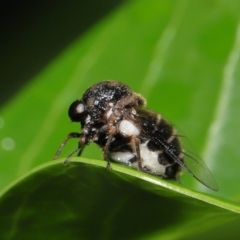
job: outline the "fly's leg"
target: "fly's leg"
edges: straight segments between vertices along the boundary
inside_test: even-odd
[[[79,151],[77,155],[78,157],[81,156],[82,153],[85,147],[85,145],[83,145],[81,146],[79,141],[79,145],[78,149]]]
[[[113,138],[113,136],[111,135],[109,135],[108,139],[104,148],[104,151],[103,156],[104,158],[107,162],[107,166],[105,167],[109,170],[113,169],[111,167],[109,156],[108,158],[109,152],[109,147],[111,142]]]
[[[68,155],[66,159],[64,161],[64,165],[68,165],[69,161],[69,160],[75,153],[79,151],[79,148],[78,148],[76,149],[72,152],[72,153]]]
[[[69,139],[74,138],[79,138],[78,147],[78,148],[74,150],[71,154],[68,155],[64,162],[65,165],[67,165],[69,161],[70,158],[77,152],[78,152],[77,156],[80,156],[82,153],[85,147],[86,140],[83,134],[78,133],[74,132],[73,132],[69,134],[68,135],[64,141],[63,141],[58,150],[56,154],[55,155],[54,159],[57,159],[59,156],[63,148],[66,144]]]
[[[62,151],[63,147],[65,146],[69,139],[74,138],[80,138],[81,134],[79,133],[73,132],[69,134],[68,135],[66,138],[61,144],[56,153],[54,157],[54,159],[57,159]]]
[[[78,144],[78,148],[74,150],[71,154],[70,153],[64,161],[64,165],[68,165],[69,161],[70,158],[77,152],[78,152],[77,156],[81,156],[82,153],[85,147],[85,138],[81,138],[81,136]]]
[[[107,162],[107,166],[105,167],[109,170],[113,169],[111,167],[109,156],[109,148],[111,143],[113,139],[114,134],[116,133],[116,129],[114,125],[115,125],[114,121],[115,119],[115,115],[113,114],[111,114],[109,118],[109,121],[108,126],[104,126],[99,130],[99,134],[101,132],[108,132],[108,137],[107,141],[103,150],[103,157]]]
[[[130,145],[135,156],[134,161],[135,162],[136,160],[138,164],[138,168],[140,171],[144,171],[143,167],[142,166],[141,158],[140,149],[139,144],[140,146],[139,139],[135,137],[131,137],[130,141]]]

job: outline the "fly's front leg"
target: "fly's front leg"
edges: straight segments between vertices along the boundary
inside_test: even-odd
[[[79,151],[79,148],[78,148],[76,149],[72,152],[72,153],[68,155],[66,159],[64,161],[64,165],[68,165],[69,161],[69,160],[75,153]]]
[[[79,134],[79,137],[78,148],[74,150],[71,154],[68,155],[64,162],[64,165],[68,165],[69,161],[70,158],[77,152],[78,152],[77,156],[80,156],[82,153],[85,147],[86,143],[86,139],[84,135],[83,134]]]
[[[79,143],[79,148],[78,149],[79,151],[77,155],[78,157],[81,156],[82,153],[85,147],[85,145],[80,145],[80,141]]]
[[[81,134],[80,133],[72,132],[73,133],[69,133],[65,140],[62,142],[56,153],[54,157],[54,159],[57,159],[59,156],[63,148],[66,144],[69,139],[74,138],[80,138]]]

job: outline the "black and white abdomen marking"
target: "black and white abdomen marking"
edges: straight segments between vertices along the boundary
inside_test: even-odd
[[[166,170],[166,167],[170,165],[169,164],[165,166],[159,163],[158,159],[159,153],[154,151],[150,150],[147,145],[148,141],[146,141],[146,142],[139,145],[140,148],[141,164],[144,171],[151,174],[160,176],[167,177],[165,174]],[[138,163],[135,158],[137,158],[136,157],[133,152],[128,151],[126,152],[110,152],[109,155],[110,159],[132,167],[139,170]]]
[[[139,164],[136,157],[135,149],[132,148],[132,137],[138,136],[140,140],[139,146],[140,158],[141,166],[143,171],[150,174],[160,176],[166,178],[175,179],[180,172],[181,168],[172,158],[170,158],[164,149],[161,145],[152,140],[149,136],[145,138],[140,136],[145,134],[139,129],[131,122],[126,120],[122,120],[119,124],[120,133],[124,135],[124,138],[122,135],[113,140],[113,141],[110,145],[108,156],[111,160],[130,166],[135,169],[139,169]],[[152,136],[158,137],[160,133],[164,134],[165,139],[161,140],[166,144],[168,144],[171,149],[172,150],[179,153],[179,157],[181,160],[181,162],[184,155],[181,153],[181,149],[179,139],[177,138],[175,130],[169,125],[165,119],[161,119],[157,113],[154,117],[153,115],[149,124],[149,119],[145,119],[145,115],[141,116],[142,121],[146,120],[149,125],[149,130],[151,130]],[[154,125],[156,128],[151,127]]]

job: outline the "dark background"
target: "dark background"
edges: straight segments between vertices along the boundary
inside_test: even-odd
[[[86,32],[89,28],[115,8],[125,1],[123,0],[5,0],[0,0],[0,92],[0,107],[4,104],[39,71],[43,68],[59,53],[70,43],[82,34]]]

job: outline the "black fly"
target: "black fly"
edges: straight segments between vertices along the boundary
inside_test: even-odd
[[[85,146],[93,141],[103,149],[104,158],[107,162],[107,167],[110,168],[110,161],[120,162],[144,172],[162,177],[168,179],[175,179],[180,175],[182,167],[200,182],[206,186],[214,190],[218,190],[218,187],[211,173],[201,159],[194,158],[184,152],[181,145],[179,138],[174,128],[163,118],[158,114],[152,111],[145,109],[145,100],[141,95],[134,93],[127,85],[114,81],[104,81],[94,85],[87,89],[82,98],[73,102],[70,107],[68,112],[70,119],[74,122],[80,122],[81,126],[81,133],[74,132],[69,134],[63,142],[56,153],[55,158],[58,157],[67,141],[71,138],[79,138],[78,148],[69,155],[65,160],[65,164],[67,164],[71,156],[78,152],[78,156],[80,156]]]

